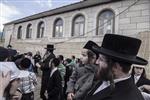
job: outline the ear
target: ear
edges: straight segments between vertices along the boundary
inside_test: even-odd
[[[122,67],[120,67],[120,64],[116,62],[116,63],[113,64],[112,70],[115,72],[121,71],[122,69]]]

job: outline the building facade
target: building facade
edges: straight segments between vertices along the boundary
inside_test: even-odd
[[[141,32],[150,31],[150,0],[84,0],[84,1],[55,9],[30,16],[17,20],[11,22],[4,25],[5,40],[5,46],[11,44],[15,48],[22,53],[30,51],[34,53],[39,50],[43,55],[45,51],[44,47],[48,44],[54,44],[55,48],[56,48],[55,53],[57,55],[62,54],[66,57],[71,57],[71,55],[75,55],[75,56],[79,57],[81,50],[84,44],[89,40],[95,41],[100,45],[104,35],[108,33],[117,34],[127,35],[137,37]],[[148,57],[147,60],[150,59],[150,52]]]

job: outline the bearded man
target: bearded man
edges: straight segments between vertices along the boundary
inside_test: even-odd
[[[96,63],[99,67],[98,73],[97,75],[100,81],[90,92],[86,98],[86,100],[144,100],[144,99],[137,87],[135,85],[131,78],[131,74],[130,76],[129,71],[130,69],[132,64],[146,65],[148,62],[142,58],[138,57],[137,58],[137,54],[141,44],[141,40],[135,38],[124,36],[112,34],[106,34],[102,43],[102,46],[100,47],[93,47],[94,50],[99,53],[99,57],[96,62]]]

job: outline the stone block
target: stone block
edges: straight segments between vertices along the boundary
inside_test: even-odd
[[[141,4],[132,6],[129,10],[130,11],[145,10],[147,9],[148,11],[149,8],[149,4],[145,3],[147,4]]]
[[[150,28],[150,23],[138,23],[137,25],[137,29],[146,28],[148,28],[146,29]]]
[[[141,10],[138,11],[130,12],[129,12],[125,15],[128,17],[134,17],[141,16]]]
[[[135,1],[133,0],[124,0],[126,1],[122,2],[122,7],[124,7],[132,5]]]
[[[136,23],[149,22],[150,20],[150,16],[144,16],[140,17],[132,17],[131,19],[131,23]]]
[[[129,24],[130,22],[130,18],[122,18],[124,19],[120,19],[119,22],[121,24]]]
[[[136,3],[138,4],[143,4],[148,3],[146,4],[150,3],[150,0],[141,0]]]
[[[148,10],[142,10],[142,16],[150,15],[150,9]]]
[[[125,25],[120,25],[120,27],[118,28],[123,29],[136,29],[136,24],[123,24]]]

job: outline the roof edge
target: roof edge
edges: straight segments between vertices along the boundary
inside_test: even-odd
[[[74,3],[60,7],[45,11],[35,14],[22,18],[15,20],[4,24],[2,25],[17,24],[23,22],[29,21],[37,19],[42,18],[49,16],[50,16],[63,13],[70,12],[78,9],[82,9],[98,5],[103,4],[105,4],[113,2],[121,1],[123,0],[100,0],[102,1],[98,0],[94,0],[97,2],[93,3],[89,0],[85,0],[87,1],[82,1],[75,3]],[[71,7],[72,7],[72,9],[67,9]],[[90,3],[92,4],[87,4]]]

